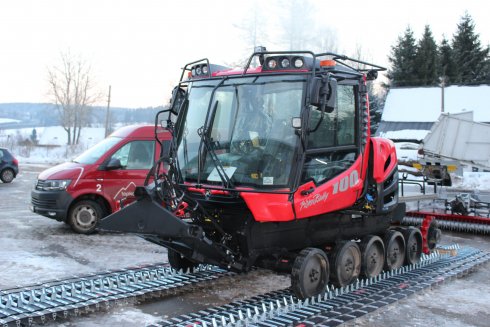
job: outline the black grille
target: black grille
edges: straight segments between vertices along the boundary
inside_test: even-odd
[[[40,199],[32,197],[31,200],[33,206],[42,208],[51,209],[55,209],[57,208],[57,204],[56,199]]]

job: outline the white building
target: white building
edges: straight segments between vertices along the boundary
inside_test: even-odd
[[[390,89],[386,100],[381,122],[376,134],[397,141],[421,142],[429,132],[433,124],[439,117],[444,106],[444,112],[449,113],[458,113],[466,111],[473,111],[474,122],[479,122],[490,123],[490,85],[478,85],[474,86],[453,86],[445,87],[443,92],[442,87],[417,87],[395,88]],[[442,96],[444,93],[444,104],[442,102]]]

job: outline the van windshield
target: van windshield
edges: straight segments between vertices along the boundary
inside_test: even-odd
[[[121,138],[117,137],[108,137],[87,150],[73,160],[73,162],[77,163],[88,164],[93,164],[103,155],[111,148],[116,144],[122,140]]]

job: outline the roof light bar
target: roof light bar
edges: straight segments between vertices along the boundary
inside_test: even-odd
[[[302,69],[306,69],[305,61],[303,57],[295,55],[290,56],[286,56],[273,56],[267,57],[263,66],[263,71],[280,70],[289,70]]]
[[[191,69],[191,77],[195,78],[196,77],[209,77],[209,68],[207,64],[200,64],[193,66]]]
[[[185,69],[188,73],[187,78],[188,80],[194,79],[211,78],[214,74],[223,71],[230,70],[230,68],[224,66],[212,64],[208,63],[209,62],[203,63],[201,59],[201,61],[191,66],[188,64]]]

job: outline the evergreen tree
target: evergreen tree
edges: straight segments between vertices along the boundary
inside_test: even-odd
[[[37,132],[35,128],[32,131],[31,135],[30,136],[31,141],[35,144],[37,144],[38,140],[37,139]]]
[[[414,40],[413,32],[410,27],[407,27],[403,36],[399,37],[396,45],[392,47],[391,56],[388,58],[392,66],[388,72],[388,77],[391,81],[391,86],[412,86],[416,85],[415,65],[416,49],[415,38]]]
[[[475,25],[471,17],[468,13],[465,13],[458,25],[457,31],[453,38],[452,46],[453,50],[453,59],[457,64],[457,70],[455,82],[459,84],[472,84],[476,83],[489,82],[489,47],[483,48],[480,43],[479,35],[475,33]]]
[[[381,98],[376,94],[374,92],[372,87],[368,87],[369,104],[370,106],[369,110],[370,114],[370,127],[371,135],[375,135],[380,123],[382,115],[382,111],[380,107]]]
[[[432,34],[431,30],[429,25],[425,25],[424,33],[418,44],[416,49],[415,64],[415,70],[417,81],[417,85],[424,86],[432,86],[438,84],[438,74],[437,67],[438,57],[437,46]]]
[[[453,56],[453,51],[449,42],[444,36],[439,48],[438,69],[438,76],[445,78],[446,85],[452,84],[456,82],[457,68],[454,61]]]

